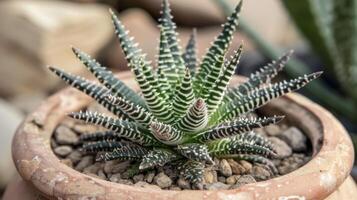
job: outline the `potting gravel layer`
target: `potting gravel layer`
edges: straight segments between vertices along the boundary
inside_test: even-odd
[[[264,128],[255,129],[254,131],[268,137],[270,141],[274,144],[278,157],[271,160],[278,170],[278,174],[273,174],[268,167],[260,164],[254,164],[248,161],[231,159],[222,159],[214,158],[215,165],[206,165],[203,182],[199,184],[193,185],[181,177],[178,171],[174,166],[170,165],[148,170],[141,171],[137,171],[138,164],[134,161],[119,161],[95,162],[97,154],[82,152],[78,137],[82,134],[88,134],[106,130],[98,126],[88,124],[74,119],[66,118],[62,122],[55,130],[51,141],[51,145],[55,154],[62,162],[78,171],[93,177],[113,182],[147,188],[156,189],[180,190],[201,189],[211,190],[224,189],[234,189],[246,184],[269,179],[286,174],[299,168],[311,159],[311,146],[307,138],[299,128],[282,123],[275,125],[270,125]],[[110,115],[107,111],[95,104],[89,106],[88,110],[101,112]]]

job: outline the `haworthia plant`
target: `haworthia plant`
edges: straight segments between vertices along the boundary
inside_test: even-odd
[[[137,162],[138,171],[174,163],[184,178],[193,183],[201,182],[205,165],[212,165],[214,157],[231,157],[267,165],[272,171],[276,172],[274,165],[268,160],[276,155],[274,148],[267,139],[254,132],[254,128],[258,128],[277,123],[282,120],[284,116],[259,117],[255,118],[245,115],[273,99],[300,88],[319,76],[321,72],[315,73],[287,81],[271,83],[271,79],[281,71],[291,55],[290,52],[251,75],[245,82],[232,88],[227,87],[238,64],[244,48],[239,46],[232,58],[226,58],[226,52],[231,42],[238,23],[239,14],[242,6],[242,1],[238,4],[235,10],[224,25],[220,34],[214,41],[199,65],[196,55],[196,35],[195,30],[186,47],[185,52],[181,53],[170,10],[168,1],[164,0],[160,28],[159,54],[156,68],[147,60],[141,50],[131,37],[114,12],[111,13],[116,33],[131,70],[141,89],[142,97],[117,78],[107,69],[79,49],[73,48],[74,53],[104,86],[70,74],[56,68],[49,67],[55,74],[69,84],[93,98],[115,115],[114,117],[88,111],[71,113],[70,117],[104,127],[109,130],[82,136],[83,150],[89,152],[105,152],[98,157],[98,161],[119,160],[133,160]]]

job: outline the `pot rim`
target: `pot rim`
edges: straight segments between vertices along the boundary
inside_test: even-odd
[[[50,145],[50,138],[54,129],[66,114],[88,104],[92,99],[70,87],[53,95],[25,119],[19,127],[13,139],[12,148],[13,159],[16,167],[23,179],[30,182],[43,194],[48,197],[58,197],[66,199],[75,199],[93,197],[97,199],[203,199],[226,199],[230,198],[243,199],[271,199],[301,197],[308,199],[323,199],[336,190],[348,176],[353,166],[354,152],[352,143],[345,129],[332,114],[317,104],[298,94],[289,94],[279,98],[287,102],[284,109],[290,109],[290,105],[295,105],[300,109],[305,109],[316,121],[323,136],[319,140],[315,138],[313,143],[314,151],[314,156],[308,163],[294,171],[285,175],[264,181],[245,185],[237,189],[209,191],[205,190],[186,190],[182,191],[156,190],[115,183],[91,177],[75,170],[61,163],[59,159],[54,155]],[[118,75],[121,80],[131,87],[135,84],[129,72],[125,72]],[[320,152],[316,150],[320,142],[321,147]],[[275,102],[276,106],[281,106]]]

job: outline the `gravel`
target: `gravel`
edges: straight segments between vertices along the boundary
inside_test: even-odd
[[[183,178],[178,172],[175,166],[168,165],[150,170],[140,171],[133,174],[130,170],[135,161],[121,161],[115,160],[102,163],[93,161],[96,156],[92,154],[85,154],[80,151],[80,146],[78,142],[79,135],[88,133],[98,131],[98,127],[74,123],[68,121],[58,126],[53,135],[51,143],[54,153],[58,156],[62,163],[92,177],[93,177],[117,183],[131,185],[138,187],[160,190],[162,189],[180,191],[178,190],[203,189],[209,190],[232,189],[238,188],[243,185],[272,178],[289,173],[295,170],[303,165],[311,159],[309,149],[307,144],[308,140],[302,131],[295,127],[284,125],[270,125],[267,127],[259,129],[259,134],[266,135],[275,147],[278,157],[272,160],[278,170],[278,174],[273,174],[270,169],[263,165],[259,164],[254,164],[248,161],[231,159],[222,159],[214,158],[214,165],[206,165],[203,176],[203,183],[192,184]]]

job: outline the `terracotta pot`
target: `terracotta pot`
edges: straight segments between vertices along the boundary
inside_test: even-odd
[[[352,168],[354,153],[351,141],[346,131],[338,121],[327,111],[318,105],[297,94],[290,94],[273,101],[260,110],[266,114],[285,114],[289,123],[297,126],[305,132],[311,141],[313,149],[313,159],[301,168],[286,175],[265,181],[246,185],[234,190],[204,191],[197,191],[193,190],[179,191],[155,190],[114,183],[87,176],[61,163],[51,150],[50,139],[54,129],[69,112],[78,110],[91,102],[90,98],[73,89],[66,89],[51,97],[46,101],[21,124],[13,140],[12,148],[14,162],[21,177],[45,197],[51,199],[104,199],[108,200],[129,199],[141,200],[146,199],[240,199],[248,200],[259,199],[294,199],[293,197],[304,199],[324,199],[331,195],[328,199],[351,199],[351,195],[357,196],[356,187],[350,178],[346,180]],[[130,73],[123,73],[118,76],[130,86],[136,85],[131,77]],[[231,82],[238,83],[238,79],[236,78]]]

